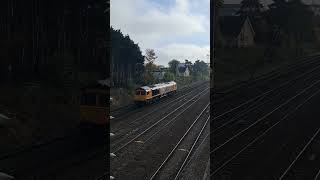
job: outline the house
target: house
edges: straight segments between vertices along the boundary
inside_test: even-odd
[[[186,77],[190,76],[190,70],[188,66],[184,63],[181,63],[177,65],[176,72],[176,76],[181,76],[179,77],[183,76],[181,77]]]
[[[238,48],[243,47],[247,47],[254,46],[255,44],[255,32],[252,24],[249,18],[248,17],[234,16],[227,16],[223,17],[220,17],[219,21],[221,36],[222,34],[222,45],[225,47],[234,47]]]
[[[161,69],[157,69],[159,70],[155,70],[151,72],[151,73],[155,79],[161,80],[165,79],[164,78],[165,71]]]

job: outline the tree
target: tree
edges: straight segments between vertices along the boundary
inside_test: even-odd
[[[188,68],[190,72],[191,76],[193,72],[193,66],[192,62],[186,59],[185,60],[185,64]]]
[[[141,51],[139,46],[130,39],[129,35],[124,36],[120,30],[116,30],[111,27],[110,30],[111,34],[111,44],[112,42],[111,51],[111,61],[110,65],[112,81],[115,86],[127,86],[128,82],[133,79],[137,83],[142,83],[144,78],[143,79],[144,65],[143,67],[144,62],[144,58]]]
[[[312,21],[313,15],[311,11],[307,5],[302,3],[301,0],[293,0],[289,2],[288,1],[289,11],[289,16],[287,24],[289,36],[292,37],[297,45],[301,45],[304,42],[308,41],[308,39],[312,39],[312,30],[313,26]]]
[[[216,30],[212,31],[215,33],[212,35],[211,34],[211,38],[215,38],[214,39],[210,40],[214,42],[214,48],[217,48],[222,46],[222,34],[220,29],[219,20],[220,9],[222,6],[224,2],[223,0],[215,0],[214,2],[213,0],[214,6],[214,8],[212,8],[214,12],[214,18],[210,21],[214,21],[212,22],[213,28]]]
[[[269,10],[266,13],[266,17],[269,22],[272,26],[278,26],[285,36],[289,40],[289,46],[296,48],[297,55],[300,54],[301,47],[297,47],[303,44],[303,42],[310,41],[313,39],[313,32],[312,34],[313,28],[312,21],[313,15],[311,11],[307,5],[301,2],[301,0],[293,0],[289,1],[281,0],[274,0],[274,3],[269,6]]]
[[[287,30],[287,26],[286,24],[289,17],[289,8],[288,3],[284,0],[274,0],[274,2],[273,3],[269,5],[269,10],[265,12],[266,17],[270,24],[279,26],[280,27],[283,29]]]
[[[170,72],[166,72],[164,75],[164,81],[171,81],[175,80],[175,75],[174,74]]]
[[[151,64],[155,62],[153,61],[155,61],[157,57],[153,49],[146,49],[146,53],[145,58],[147,64],[150,63]]]
[[[180,61],[179,61],[175,59],[174,59],[170,61],[169,60],[168,66],[169,64],[169,72],[174,73],[172,74],[176,74],[176,70],[179,63],[180,65]]]
[[[203,61],[197,60],[193,65],[193,77],[198,80],[199,79],[204,79],[209,78],[209,66]]]
[[[153,76],[150,72],[148,72],[144,73],[143,77],[144,75],[144,80],[143,85],[148,85],[153,84],[155,80]]]
[[[262,11],[263,5],[258,1],[260,0],[242,0],[240,10],[236,13],[239,14],[241,16],[256,17],[260,16]]]
[[[144,76],[144,83],[147,84],[151,84],[155,82],[156,81],[152,74],[152,70],[153,71],[159,68],[158,67],[155,63],[154,65],[154,63],[157,58],[157,57],[154,50],[152,49],[146,49],[145,55],[144,57],[146,62],[145,67],[146,70]]]
[[[146,69],[149,73],[150,72],[154,70],[158,68],[157,67],[154,63],[154,61],[155,61],[157,57],[153,49],[146,49],[145,57],[146,63]]]

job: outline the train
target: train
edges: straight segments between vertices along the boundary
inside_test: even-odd
[[[108,80],[100,80],[94,84],[87,86],[81,90],[80,101],[80,124],[85,125],[85,127],[89,126],[104,127],[108,124],[110,119],[109,112],[111,100],[110,95],[110,86]],[[162,83],[147,86],[143,86],[135,89],[134,102],[137,106],[141,106],[146,105],[159,100],[164,97],[174,95],[177,90],[177,83],[173,81]]]
[[[101,126],[106,125],[109,121],[109,115],[108,117],[109,111],[110,95],[110,90],[109,81],[107,80],[99,80],[99,81],[82,89],[80,99],[80,123],[88,125],[88,124],[93,125]]]
[[[146,105],[151,103],[157,101],[166,96],[169,96],[175,94],[177,90],[177,83],[173,81],[171,81],[169,82],[156,84],[148,86],[144,86],[140,87],[135,90],[134,101],[134,103],[138,106]]]

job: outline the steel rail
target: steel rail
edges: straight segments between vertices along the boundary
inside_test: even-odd
[[[316,85],[320,82],[320,80],[318,80],[314,83],[313,83],[309,86],[301,91],[297,94],[290,98],[286,101],[283,103],[282,103],[271,111],[269,112],[246,128],[233,136],[229,139],[217,147],[213,149],[210,153],[213,153],[233,140],[237,137],[238,137],[248,130],[252,127],[253,127],[266,118],[281,108],[286,105],[297,97],[305,92],[309,89],[310,89]]]
[[[282,180],[287,174],[296,162],[301,156],[302,154],[315,138],[319,133],[320,132],[320,128],[317,129],[317,130],[307,143],[302,149],[292,162],[290,164],[282,174],[279,179],[280,180]]]
[[[193,89],[185,94],[181,95],[183,96],[176,97],[178,98],[171,100],[173,101],[167,100],[169,101],[163,102],[165,103],[160,105],[162,106],[156,108],[149,112],[135,119],[128,123],[129,124],[133,124],[138,121],[148,116],[157,111],[161,108],[169,108],[175,105],[181,101],[190,94],[195,92],[200,89],[201,89],[201,87],[199,88]],[[173,103],[168,106],[167,107],[167,103]],[[115,132],[118,130],[119,130],[118,128]],[[121,123],[124,124],[126,123]],[[122,116],[121,118],[123,118]]]
[[[168,116],[172,114],[178,110],[182,107],[183,107],[189,102],[196,98],[199,95],[194,96],[192,99],[191,99],[184,103],[174,110],[170,112],[170,113],[163,117],[159,120],[150,126],[142,132],[137,135],[126,143],[118,148],[114,151],[112,152],[115,153],[116,153],[121,150],[128,145],[144,134],[158,124],[168,117]],[[210,88],[208,88],[204,90],[199,93],[200,94],[201,94],[205,91],[209,89]],[[192,102],[194,103],[197,101]]]
[[[238,120],[241,116],[242,117],[248,113],[266,104],[267,103],[271,102],[273,99],[271,98],[266,101],[260,104],[257,103],[256,102],[258,102],[256,101],[252,104],[250,104],[250,106],[255,105],[255,102],[256,104],[256,106],[250,107],[249,107],[232,118],[228,121],[223,123],[223,124],[217,127],[214,127],[212,132],[211,130],[211,133],[213,133],[229,124],[233,122]],[[274,99],[274,96],[278,96],[282,94],[283,92],[279,91],[281,92],[276,92],[278,93],[273,96]],[[314,77],[312,76],[304,80],[305,81],[309,80],[310,79]],[[261,100],[267,96],[265,95],[266,96],[262,96],[258,101]],[[275,88],[276,90],[278,89],[276,88]]]
[[[157,174],[158,174],[165,164],[169,159],[175,151],[177,148],[189,133],[192,128],[198,121],[202,116],[207,108],[208,108],[210,104],[209,102],[197,117],[194,121],[189,127],[182,137],[180,139],[175,146],[171,151],[166,157],[165,159],[158,168],[153,174],[150,179],[151,180],[155,178]],[[207,120],[211,119],[210,118],[210,114],[208,118]]]
[[[257,97],[252,98],[245,102],[235,107],[230,109],[230,110],[225,111],[225,112],[220,114],[212,119],[213,120],[219,119],[220,118],[240,108],[250,103],[255,101],[257,99],[267,95],[287,85],[304,76],[315,71],[316,70],[320,68],[320,65],[306,72],[291,80],[284,83],[277,87],[260,94],[261,95],[255,96]]]
[[[199,133],[197,137],[194,141],[191,148],[188,151],[188,153],[184,160],[175,176],[174,180],[177,180],[179,178],[180,174],[185,166],[186,163],[190,156],[193,151],[194,148],[196,144],[199,140],[200,136],[202,135],[204,130],[208,123],[210,119],[210,116],[209,116],[206,121]]]
[[[320,169],[319,169],[314,179],[314,180],[318,180],[320,176]]]
[[[237,153],[229,159],[223,163],[223,164],[214,170],[210,176],[211,176],[215,174],[228,164],[240,154],[244,151],[249,147],[259,140],[269,132],[275,127],[285,120],[288,119],[289,116],[294,113],[306,103],[319,93],[320,93],[320,90],[317,91],[306,99],[295,108],[291,111],[288,113],[282,118],[277,122],[266,130],[261,134],[254,139],[254,140],[249,143]],[[317,82],[319,82],[318,80]]]

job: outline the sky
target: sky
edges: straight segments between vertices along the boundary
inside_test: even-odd
[[[116,29],[120,29],[124,36],[128,34],[133,41],[138,44],[144,56],[144,54],[146,49],[154,49],[156,54],[158,57],[155,62],[155,64],[168,66],[168,62],[173,59],[176,59],[182,62],[186,59],[190,60],[193,62],[198,59],[209,62],[210,46],[210,0],[113,0],[111,3],[111,8],[110,12],[111,18],[111,26]]]

